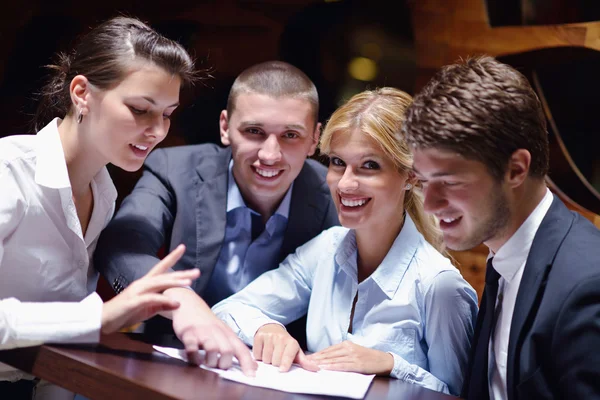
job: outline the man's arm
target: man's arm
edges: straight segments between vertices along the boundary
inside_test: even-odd
[[[598,380],[600,373],[600,323],[600,275],[578,284],[566,298],[557,319],[551,353],[554,364],[553,370],[558,372],[558,378],[555,382],[553,377],[547,377],[556,383],[559,392],[553,395],[562,398],[577,398],[583,399],[600,398],[600,384]]]
[[[135,280],[145,275],[153,266],[159,262],[158,253],[172,230],[175,213],[174,195],[167,179],[167,154],[161,150],[155,150],[148,158],[144,165],[143,174],[130,195],[126,197],[116,215],[103,231],[99,239],[94,256],[94,266],[107,280],[112,285],[114,290],[118,292]]]

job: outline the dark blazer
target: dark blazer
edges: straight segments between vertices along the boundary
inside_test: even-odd
[[[507,364],[507,387],[509,400],[558,399],[600,399],[600,231],[578,213],[569,211],[556,196],[536,234],[529,253],[519,288],[512,320],[509,341]],[[465,381],[463,396],[472,399],[482,398],[476,382]],[[478,329],[485,309],[482,305],[476,328],[473,350],[477,347]]]
[[[181,243],[186,244],[186,252],[174,269],[200,268],[201,277],[193,283],[193,288],[199,295],[203,293],[218,259],[225,233],[228,178],[228,169],[232,150],[211,144],[202,144],[158,149],[151,153],[144,165],[143,174],[130,195],[126,197],[116,215],[100,236],[94,258],[94,266],[108,281],[117,292],[144,275],[158,262],[157,253],[163,246],[168,252]],[[339,224],[335,207],[325,180],[326,168],[314,160],[307,160],[293,186],[288,223],[279,258],[279,262],[300,246],[331,226]]]

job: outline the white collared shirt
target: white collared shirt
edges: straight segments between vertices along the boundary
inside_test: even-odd
[[[357,248],[355,231],[340,227],[330,228],[300,247],[276,268],[263,274],[239,292],[215,305],[212,310],[248,345],[252,345],[255,334],[260,327],[269,323],[287,324],[307,313],[307,347],[310,352],[316,352],[347,340],[362,346],[390,353],[395,358],[391,377],[446,393],[458,394],[463,382],[477,310],[476,293],[449,261],[433,248],[418,231],[411,218],[407,214],[403,228],[382,262],[370,276],[359,283],[357,275]],[[350,318],[355,297],[358,297],[351,322]],[[347,331],[352,321],[352,333]]]
[[[90,182],[95,205],[84,237],[72,197],[72,192],[61,142],[58,131],[58,119],[55,119],[36,135],[9,136],[0,140],[0,349],[37,345],[46,342],[93,342],[98,341],[101,321],[102,300],[94,293],[98,276],[90,262],[99,234],[113,215],[116,190],[105,167]],[[0,363],[0,380],[19,380],[24,374]]]
[[[496,305],[496,310],[498,314],[496,326],[489,345],[489,358],[490,362],[489,375],[490,379],[489,390],[491,400],[507,399],[507,360],[509,339],[513,313],[520,284],[529,252],[536,233],[541,223],[552,203],[553,197],[552,193],[547,189],[546,193],[543,199],[525,221],[513,235],[498,251],[494,256],[491,252],[487,259],[493,256],[492,263],[496,271],[500,274],[498,294]]]

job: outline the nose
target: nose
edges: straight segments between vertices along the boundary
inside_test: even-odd
[[[170,121],[168,118],[164,118],[161,114],[158,117],[152,118],[149,125],[145,131],[145,135],[149,137],[154,138],[160,141],[165,138],[168,132],[170,125]]]
[[[271,165],[276,163],[280,161],[282,156],[281,149],[277,136],[273,135],[268,135],[266,139],[263,142],[259,150],[258,155],[259,160],[263,163],[267,165]]]
[[[349,193],[358,189],[359,183],[357,178],[354,172],[351,167],[346,167],[343,174],[338,183],[338,189],[343,193]]]
[[[429,213],[434,213],[447,205],[447,201],[442,193],[440,188],[432,185],[423,185],[424,206],[424,210]]]

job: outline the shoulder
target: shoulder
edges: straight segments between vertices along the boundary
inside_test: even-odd
[[[324,256],[328,251],[335,252],[349,233],[350,229],[340,226],[335,226],[325,230],[303,245],[299,248],[304,252],[309,251],[319,255],[319,257]]]
[[[584,282],[591,278],[598,277],[599,272],[598,267],[598,263],[600,263],[600,230],[589,221],[574,211],[568,211],[573,217],[571,226],[556,250],[556,255],[552,264],[552,271],[549,277],[556,276],[561,280],[563,285],[569,284],[574,285]],[[545,240],[542,237],[538,240]]]
[[[214,144],[200,144],[198,145],[190,145],[167,147],[156,149],[148,156],[146,163],[151,164],[164,160],[163,162],[166,162],[174,164],[184,164],[191,165],[188,163],[196,161],[195,164],[204,157],[213,155],[217,155],[227,150]]]
[[[325,187],[327,186],[326,182],[327,168],[316,160],[308,159],[304,161],[304,165],[300,173],[296,179],[298,181],[303,181],[315,187]]]
[[[9,136],[0,139],[0,165],[5,167],[11,164],[18,163],[24,160],[28,160],[35,158],[36,136],[34,135],[15,135]]]
[[[414,267],[419,278],[419,281],[423,288],[423,292],[427,292],[433,287],[437,290],[453,290],[459,287],[462,287],[467,284],[457,268],[451,263],[450,259],[445,256],[438,251],[422,237],[413,259]]]

